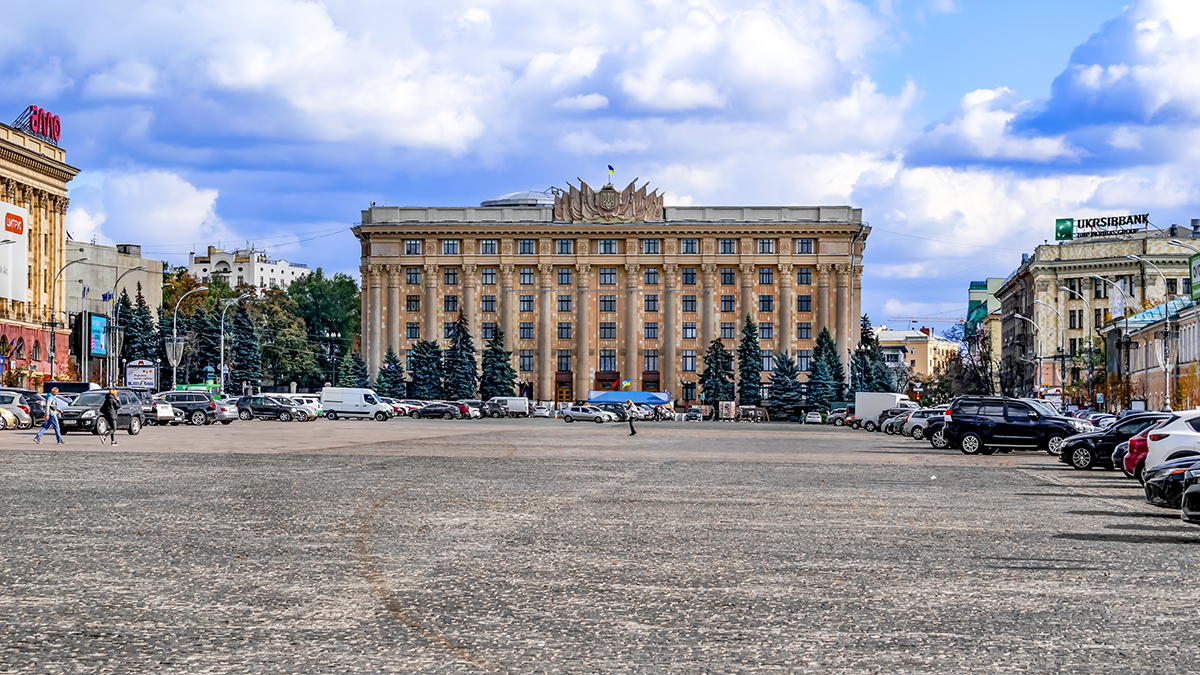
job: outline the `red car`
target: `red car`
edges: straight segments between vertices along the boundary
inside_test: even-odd
[[[1131,438],[1128,442],[1128,450],[1122,462],[1122,467],[1125,474],[1141,481],[1144,463],[1148,450],[1147,438],[1150,432],[1162,424],[1165,420],[1151,426]]]

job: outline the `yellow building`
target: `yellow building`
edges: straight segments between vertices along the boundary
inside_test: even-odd
[[[896,371],[904,372],[913,377],[924,377],[940,374],[959,353],[960,344],[937,335],[929,327],[918,330],[890,330],[885,326],[880,326],[876,331],[876,335],[888,366]]]

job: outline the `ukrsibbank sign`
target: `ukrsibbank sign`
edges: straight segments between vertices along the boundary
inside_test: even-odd
[[[3,228],[0,232],[0,298],[22,302],[27,301],[28,274],[27,233],[30,222],[29,211],[6,203],[0,202],[0,214],[3,214]]]
[[[1116,236],[1133,234],[1149,227],[1149,214],[1136,214],[1120,216],[1107,216],[1081,219],[1069,218],[1056,219],[1055,226],[1056,241],[1070,241],[1078,238]]]

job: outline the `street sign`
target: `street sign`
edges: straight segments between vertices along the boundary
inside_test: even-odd
[[[1200,273],[1200,253],[1191,255],[1189,259],[1189,264],[1191,284],[1191,296],[1193,300],[1200,299]]]

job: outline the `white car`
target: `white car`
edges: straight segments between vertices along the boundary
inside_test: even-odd
[[[599,424],[609,421],[617,421],[617,416],[612,413],[593,406],[588,406],[572,406],[563,411],[563,418],[566,423],[571,423],[576,420],[587,421],[592,421]]]
[[[551,416],[550,411],[546,406],[534,406],[531,417],[539,418],[537,417],[545,418],[550,418]]]
[[[807,413],[804,420],[805,424],[822,424],[823,422],[821,413],[814,411]]]
[[[1200,454],[1200,409],[1177,412],[1177,416],[1166,424],[1150,431],[1147,438],[1147,453],[1144,466],[1148,469],[1175,458]]]
[[[297,412],[296,419],[302,422],[315,420],[319,415],[319,410],[317,406],[302,399],[275,395],[271,397],[286,405],[294,406]]]

